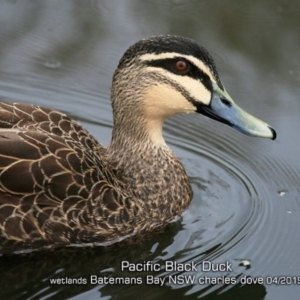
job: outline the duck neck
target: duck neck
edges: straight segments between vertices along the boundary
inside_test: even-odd
[[[156,105],[149,107],[149,91],[147,95],[148,77],[138,76],[131,78],[132,73],[121,74],[126,71],[119,70],[115,72],[112,88],[112,96],[111,94],[114,122],[111,142],[107,150],[107,156],[108,160],[114,167],[119,180],[125,184],[138,201],[149,207],[148,211],[152,212],[150,218],[160,220],[168,220],[177,215],[181,214],[190,202],[192,195],[191,188],[185,171],[182,165],[174,154],[165,142],[162,133],[163,123],[167,115],[158,110]],[[158,97],[158,95],[150,93],[151,97]],[[136,78],[140,78],[137,83]]]
[[[123,173],[130,173],[134,170],[137,171],[136,167],[143,168],[141,167],[148,168],[151,166],[155,167],[158,156],[162,159],[171,156],[174,160],[177,159],[165,142],[162,133],[163,120],[146,120],[140,111],[133,112],[133,111],[123,112],[122,117],[118,115],[118,112],[114,112],[114,123],[111,142],[107,150],[107,155],[110,162],[119,169],[123,169]],[[134,114],[134,116],[122,120],[123,115],[131,115]]]
[[[147,122],[140,117],[120,126],[114,126],[111,143],[107,150],[107,155],[108,159],[116,169],[118,178],[128,186],[133,192],[135,196],[151,208],[152,213],[161,220],[165,220],[170,219],[176,215],[181,214],[190,202],[192,195],[191,188],[185,171],[182,165],[172,151],[166,144],[162,135],[162,123],[152,121]],[[150,125],[153,126],[150,131]]]

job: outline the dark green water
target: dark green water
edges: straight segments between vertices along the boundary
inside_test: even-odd
[[[146,36],[164,33],[170,33],[193,38],[210,50],[215,59],[222,80],[230,94],[240,106],[273,126],[279,135],[276,141],[249,138],[223,125],[198,115],[173,117],[165,123],[165,138],[185,166],[194,190],[194,201],[181,218],[162,231],[145,237],[144,241],[134,245],[123,244],[108,248],[79,248],[37,252],[0,257],[0,299],[189,299],[299,299],[299,284],[293,283],[300,275],[300,235],[300,163],[299,158],[300,99],[300,62],[299,58],[300,40],[300,2],[290,0],[272,1],[241,1],[219,0],[213,1],[171,0],[157,1],[121,0],[109,1],[1,0],[0,8],[0,96],[3,101],[27,102],[62,110],[78,120],[105,145],[109,144],[112,125],[111,107],[109,99],[111,78],[121,56],[128,46]],[[130,272],[121,268],[122,261],[141,263],[149,261],[160,265],[159,271]],[[90,277],[141,278],[142,284],[111,284],[92,281]],[[224,272],[203,272],[203,261],[231,264],[232,269]],[[197,271],[172,271],[165,268],[167,261],[188,264],[197,263]],[[236,283],[216,285],[201,281],[206,275],[210,279],[228,277]],[[245,276],[262,280],[263,284],[240,284]],[[52,279],[66,279],[77,280],[77,284],[51,284]],[[164,280],[162,286],[150,283],[151,276],[157,280]],[[183,282],[175,284],[172,280],[177,275],[182,275]],[[250,268],[241,265],[241,259],[251,260]],[[284,277],[280,285],[275,283],[278,276]],[[194,283],[187,282],[187,276],[194,276]]]

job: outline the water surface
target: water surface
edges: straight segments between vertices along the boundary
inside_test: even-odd
[[[278,133],[277,141],[263,140],[246,137],[230,128],[198,115],[175,116],[166,122],[164,130],[166,140],[186,167],[194,192],[193,202],[180,218],[163,230],[148,236],[141,242],[131,246],[125,243],[109,248],[80,248],[38,252],[0,257],[0,299],[140,299],[141,294],[146,299],[298,299],[298,284],[280,285],[267,283],[267,278],[300,276],[299,247],[300,206],[299,191],[300,163],[298,157],[300,143],[299,139],[300,113],[299,89],[300,75],[299,51],[300,47],[299,22],[300,2],[289,0],[256,2],[225,0],[212,1],[172,0],[144,2],[136,0],[96,1],[30,1],[7,0],[0,3],[0,96],[3,101],[26,102],[54,108],[64,111],[79,121],[104,145],[109,144],[112,127],[112,120],[109,96],[112,73],[124,51],[134,42],[146,36],[162,33],[176,34],[193,38],[208,48],[214,57],[222,80],[228,91],[240,106],[272,125]],[[91,283],[90,275],[113,277],[142,278],[143,284],[119,285]],[[121,262],[125,260],[135,264],[150,261],[161,265],[160,271],[130,272],[121,270]],[[202,272],[201,268],[203,261],[232,264],[232,272]],[[168,271],[164,268],[166,261],[188,264],[193,262],[198,264],[198,271]],[[236,280],[236,284],[200,284],[199,279],[205,276],[218,278],[225,276]],[[168,278],[174,275],[195,276],[195,283],[173,284]],[[264,279],[264,284],[241,285],[242,276]],[[78,284],[51,284],[50,280],[61,278],[78,279]],[[149,275],[166,280],[162,286],[146,283]],[[242,265],[249,260],[250,266]]]

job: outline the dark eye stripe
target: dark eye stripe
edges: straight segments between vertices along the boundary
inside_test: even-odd
[[[211,92],[212,90],[212,84],[209,76],[204,72],[197,67],[191,62],[185,58],[181,57],[176,57],[178,58],[171,58],[152,60],[144,61],[145,64],[149,66],[160,68],[162,68],[168,71],[177,75],[184,76],[188,76],[196,80],[200,80],[207,90]],[[180,61],[184,61],[187,63],[188,67],[186,71],[182,72],[178,72],[175,67],[176,62],[180,60]]]

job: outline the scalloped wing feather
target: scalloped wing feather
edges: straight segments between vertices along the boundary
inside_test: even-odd
[[[81,242],[107,242],[117,238],[121,235],[132,233],[134,215],[142,209],[138,201],[129,201],[132,197],[124,192],[125,188],[122,182],[118,181],[113,170],[105,159],[105,148],[98,143],[91,135],[76,122],[70,119],[64,114],[57,111],[39,107],[33,105],[0,103],[0,248],[11,247],[20,244],[32,247],[48,244],[65,244]]]

